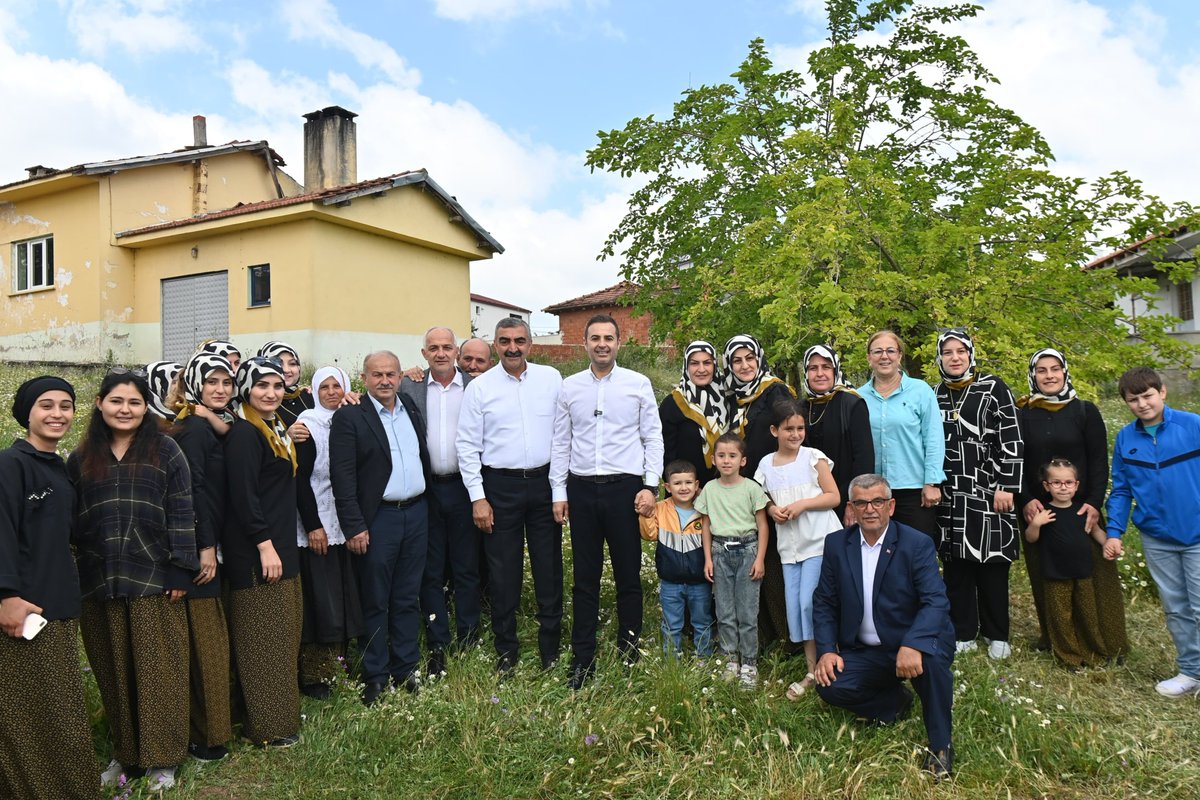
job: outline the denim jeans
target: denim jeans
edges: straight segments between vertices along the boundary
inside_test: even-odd
[[[695,632],[694,638],[695,652],[698,657],[706,658],[712,655],[713,599],[711,587],[707,584],[687,584],[661,580],[660,599],[662,611],[663,654],[682,653],[682,636],[685,606]]]
[[[1188,546],[1143,534],[1142,543],[1147,565],[1157,586],[1166,617],[1167,626],[1176,647],[1178,669],[1183,674],[1200,679],[1200,544]]]
[[[735,541],[727,544],[714,536],[712,544],[714,579],[714,593],[719,643],[723,656],[739,655],[742,665],[756,665],[758,649],[758,620],[761,580],[751,580],[750,571],[757,556],[758,548],[756,541],[740,544]]]
[[[784,583],[785,604],[790,640],[797,643],[814,639],[813,624],[813,595],[819,581],[823,556],[813,556],[801,562],[782,564]]]

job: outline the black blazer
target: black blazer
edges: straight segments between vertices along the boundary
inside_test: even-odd
[[[388,439],[374,403],[365,395],[359,405],[347,405],[337,410],[332,421],[329,444],[331,481],[339,523],[348,539],[368,529],[377,512],[392,469]],[[423,417],[410,398],[397,394],[397,400],[403,404],[413,424],[418,441],[422,468],[428,485],[431,472],[426,440],[426,429]]]

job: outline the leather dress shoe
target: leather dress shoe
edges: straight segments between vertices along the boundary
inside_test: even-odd
[[[420,677],[415,671],[403,678],[393,678],[393,685],[398,689],[402,689],[410,694],[417,694],[420,689]]]
[[[894,722],[897,723],[904,721],[910,716],[914,702],[914,693],[902,684],[899,688],[903,696],[895,717]]]
[[[923,770],[932,774],[935,782],[948,779],[952,776],[953,766],[953,745],[948,745],[945,749],[937,751],[928,751],[924,761]]]
[[[444,650],[438,650],[430,651],[427,660],[426,669],[427,675],[431,678],[435,678],[443,675],[446,671],[446,658]]]
[[[387,688],[386,683],[378,681],[373,681],[365,683],[362,692],[362,701],[364,705],[369,707],[378,701]]]
[[[570,675],[568,679],[567,685],[570,690],[575,691],[579,690],[590,681],[594,674],[595,669],[594,664],[585,665],[574,662],[571,666]]]
[[[508,655],[503,655],[498,657],[495,666],[495,670],[502,680],[507,679],[515,669],[516,665],[516,659]]]

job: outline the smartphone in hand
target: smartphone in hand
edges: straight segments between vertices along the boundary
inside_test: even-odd
[[[26,618],[22,635],[25,640],[33,640],[47,624],[46,618],[37,613],[29,613]]]

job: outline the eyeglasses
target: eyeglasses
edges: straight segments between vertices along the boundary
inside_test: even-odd
[[[148,374],[145,369],[139,368],[130,369],[125,367],[116,366],[111,368],[106,375],[114,376],[129,375],[144,379],[148,378]]]
[[[278,358],[274,357],[255,356],[242,362],[242,364],[248,364],[271,367],[282,372],[283,368],[282,361]]]
[[[877,510],[883,509],[893,498],[874,498],[869,500],[862,499],[852,500],[851,503],[856,509],[863,510],[870,506]]]
[[[877,358],[885,356],[894,357],[899,354],[899,350],[895,348],[876,348],[868,351],[869,356]]]
[[[1046,481],[1047,484],[1054,488],[1071,488],[1077,485],[1079,481],[1073,479],[1060,480],[1056,479]]]

